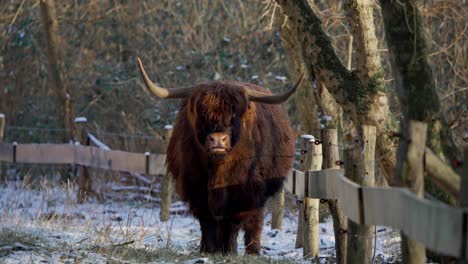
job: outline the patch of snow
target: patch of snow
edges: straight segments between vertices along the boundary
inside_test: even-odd
[[[216,72],[215,71],[213,78],[213,80],[217,81],[221,79],[222,77],[220,73]]]
[[[316,138],[312,135],[308,134],[304,134],[300,136],[302,137],[300,138],[309,139],[309,141],[314,141],[315,139]]]
[[[275,76],[275,79],[281,81],[286,81],[287,79],[287,77],[283,76],[277,76],[279,75]]]
[[[77,117],[74,119],[74,123],[76,123],[87,122],[87,118],[85,117]]]
[[[191,260],[185,261],[184,264],[200,264],[211,263],[213,262],[208,259],[209,258],[203,257],[205,258],[199,258]]]
[[[109,147],[104,143],[98,139],[93,135],[90,133],[87,134],[91,142],[99,148],[105,150],[111,150],[111,148]]]
[[[76,203],[76,190],[61,186],[43,184],[43,190],[24,189],[21,184],[9,183],[5,186],[0,186],[0,228],[8,228],[44,238],[50,247],[65,245],[73,248],[86,249],[95,245],[104,246],[124,244],[133,241],[132,247],[148,249],[155,248],[169,248],[180,254],[188,255],[192,252],[197,252],[201,236],[199,222],[188,214],[185,203],[179,201],[172,204],[171,211],[183,210],[181,214],[171,215],[170,220],[165,222],[159,220],[159,208],[155,203],[125,199],[122,201],[106,199],[102,204],[92,201],[81,204]],[[302,248],[294,249],[297,231],[297,214],[287,213],[283,221],[283,230],[272,230],[270,224],[272,214],[266,213],[261,237],[262,241],[262,255],[267,256],[274,260],[285,260],[302,261]],[[63,262],[74,257],[63,251],[45,252],[30,245],[21,243],[13,252],[2,259],[3,263],[50,262]],[[389,228],[377,227],[377,235],[376,256],[384,260],[395,258],[399,251],[399,235]],[[335,256],[334,244],[333,225],[329,217],[319,225],[320,235],[320,263]],[[108,263],[110,257],[84,251],[74,251],[74,254],[87,255],[85,262],[98,263]],[[238,236],[238,253],[244,252],[243,233]],[[188,261],[185,263],[211,263],[207,257]]]

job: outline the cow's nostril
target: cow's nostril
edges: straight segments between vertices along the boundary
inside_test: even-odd
[[[225,143],[228,141],[228,136],[226,135],[222,137],[221,140],[224,144]]]

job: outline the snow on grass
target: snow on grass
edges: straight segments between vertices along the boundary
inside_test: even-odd
[[[76,204],[76,193],[70,185],[60,185],[44,182],[36,189],[25,188],[19,184],[11,183],[0,187],[0,261],[5,263],[50,262],[72,262],[79,261],[91,263],[105,263],[111,261],[128,261],[162,263],[184,262],[191,263],[211,263],[215,257],[198,253],[198,247],[201,235],[198,222],[188,214],[174,215],[166,222],[159,221],[159,207],[148,201],[124,201],[108,200],[102,204],[92,201],[81,204]],[[232,258],[250,258],[248,262],[267,263],[271,261],[280,262],[302,262],[302,249],[294,249],[297,229],[297,215],[287,212],[283,225],[283,230],[271,230],[269,223],[272,215],[266,214],[262,237],[262,256],[268,258],[259,258],[244,256],[243,233],[239,235],[238,250],[241,254]],[[399,235],[387,228],[378,227],[377,255],[381,261],[392,261],[398,253]],[[325,222],[320,224],[320,263],[334,259],[334,245],[333,226],[328,217]],[[217,259],[223,261],[228,257],[218,256]],[[179,203],[179,207],[185,206]]]

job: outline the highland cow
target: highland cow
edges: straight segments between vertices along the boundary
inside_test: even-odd
[[[183,201],[187,202],[191,213],[199,221],[202,235],[200,249],[203,252],[228,254],[237,251],[237,238],[240,228],[244,231],[245,252],[252,254],[260,254],[260,239],[263,222],[263,208],[267,199],[279,191],[285,178],[293,163],[295,136],[288,117],[279,104],[289,99],[303,80],[303,74],[293,88],[282,94],[274,95],[268,90],[252,84],[235,81],[223,81],[201,84],[191,87],[167,89],[158,86],[149,79],[139,58],[139,68],[146,86],[150,92],[160,98],[183,98],[174,126],[174,131],[168,146],[166,163],[168,171],[175,179],[176,191]]]

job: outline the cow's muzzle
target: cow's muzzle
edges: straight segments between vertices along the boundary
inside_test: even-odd
[[[230,149],[230,135],[226,133],[220,132],[215,132],[217,133],[212,133],[207,136],[206,141],[206,146],[208,153],[217,155],[222,154],[226,154]]]

